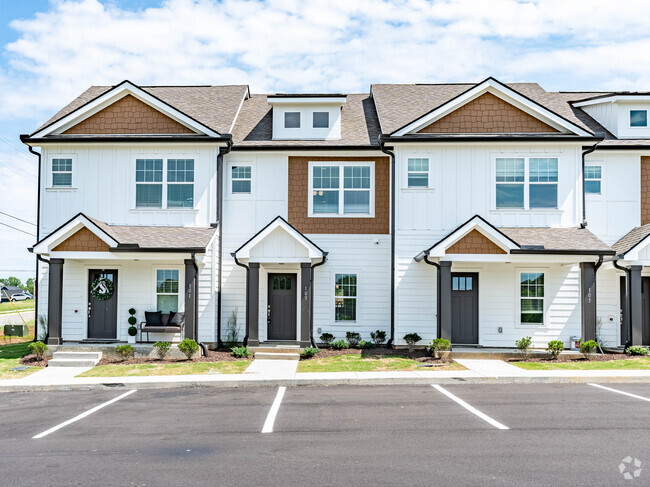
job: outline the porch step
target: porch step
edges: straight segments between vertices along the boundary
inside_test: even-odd
[[[260,353],[293,353],[291,354],[299,353],[302,349],[298,346],[279,346],[275,347],[263,346],[258,346],[256,347],[249,347],[249,349],[253,354]]]
[[[102,352],[54,352],[52,359],[49,360],[48,367],[93,367],[102,359]]]
[[[295,351],[291,353],[273,352],[272,353],[266,352],[254,352],[254,359],[267,360],[293,360],[297,361],[300,360],[299,352]]]

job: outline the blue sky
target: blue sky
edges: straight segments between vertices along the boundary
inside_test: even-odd
[[[503,81],[536,81],[548,90],[650,90],[650,1],[626,0],[613,7],[610,0],[547,0],[541,1],[503,0],[268,0],[36,0],[14,1],[0,0],[0,204],[16,217],[36,222],[35,160],[19,142],[18,134],[30,132],[91,84],[113,85],[127,78],[138,84],[250,84],[252,92],[367,92],[370,83],[460,82],[479,81],[491,75]],[[26,279],[33,267],[33,257],[25,249],[34,243],[34,237],[0,225],[0,276],[14,274]],[[0,214],[0,221],[33,234],[34,227]]]

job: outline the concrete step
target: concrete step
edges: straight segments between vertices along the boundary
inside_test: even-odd
[[[298,352],[288,353],[281,353],[273,352],[275,353],[259,352],[255,352],[254,357],[255,359],[272,360],[296,360],[296,361],[300,360],[300,356]]]
[[[67,359],[63,360],[59,359],[52,359],[48,361],[48,367],[94,367],[98,363],[93,360],[81,359]]]
[[[299,353],[302,349],[298,346],[278,346],[274,347],[264,346],[260,346],[256,347],[248,347],[252,354],[259,353]]]
[[[102,359],[102,352],[54,352],[53,357],[48,362],[48,367],[93,367]]]

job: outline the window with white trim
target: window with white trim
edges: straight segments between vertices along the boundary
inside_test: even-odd
[[[175,269],[156,269],[156,301],[157,310],[167,314],[171,311],[177,312],[179,308],[179,270]]]
[[[313,112],[312,119],[312,128],[329,128],[329,112]]]
[[[231,169],[231,192],[234,194],[251,194],[252,178],[252,173],[251,166],[233,166]]]
[[[630,110],[630,127],[647,127],[648,123],[647,110]]]
[[[407,162],[408,182],[408,188],[425,188],[429,187],[429,158],[408,158]]]
[[[194,159],[179,159],[143,158],[136,160],[136,193],[135,204],[136,208],[155,208],[159,209],[170,208],[194,208]]]
[[[301,112],[284,112],[284,128],[301,128]]]
[[[193,208],[194,186],[194,159],[167,159],[167,208]]]
[[[535,272],[521,271],[520,274],[520,321],[521,325],[536,325],[534,326],[544,325],[544,272]]]
[[[369,163],[325,163],[317,162],[310,165],[310,214],[314,216],[359,215],[372,215],[374,208],[373,194],[374,184],[374,165]]]
[[[584,179],[585,177],[585,193],[588,194],[597,195],[601,194],[602,174],[602,165],[586,165],[585,168]]]
[[[519,157],[511,158],[496,158],[496,209],[557,209],[558,177],[558,158],[545,158],[532,157],[528,158]]]
[[[357,315],[357,274],[335,274],[335,321],[356,321]]]
[[[52,158],[52,187],[72,187],[72,158]]]

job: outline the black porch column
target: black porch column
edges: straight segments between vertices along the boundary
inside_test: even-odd
[[[311,263],[301,263],[301,283],[302,293],[298,296],[301,303],[300,310],[301,308],[300,345],[302,348],[311,346],[310,328],[312,295]]]
[[[248,279],[247,280],[248,297],[246,322],[247,326],[248,346],[259,346],[259,277],[260,263],[249,263],[249,270],[247,274]]]
[[[440,337],[451,341],[451,305],[452,301],[451,296],[452,287],[451,274],[452,261],[440,261],[440,281],[438,284],[440,287],[440,303],[438,303],[438,312],[440,315],[441,330]]]
[[[48,334],[47,345],[60,345],[62,341],[62,302],[63,272],[64,259],[50,258],[48,285]]]
[[[581,306],[582,340],[587,341],[596,339],[596,323],[597,319],[596,296],[596,274],[595,263],[589,262],[580,263],[581,276]]]
[[[196,297],[197,289],[196,283],[197,273],[193,259],[184,259],[185,269],[185,317],[184,338],[195,340],[196,336],[197,308],[197,301]]]
[[[630,276],[629,291],[631,294],[630,316],[631,326],[631,335],[629,338],[630,345],[642,345],[643,312],[642,305],[642,283],[641,272],[644,266],[638,266],[634,265],[630,267]]]

